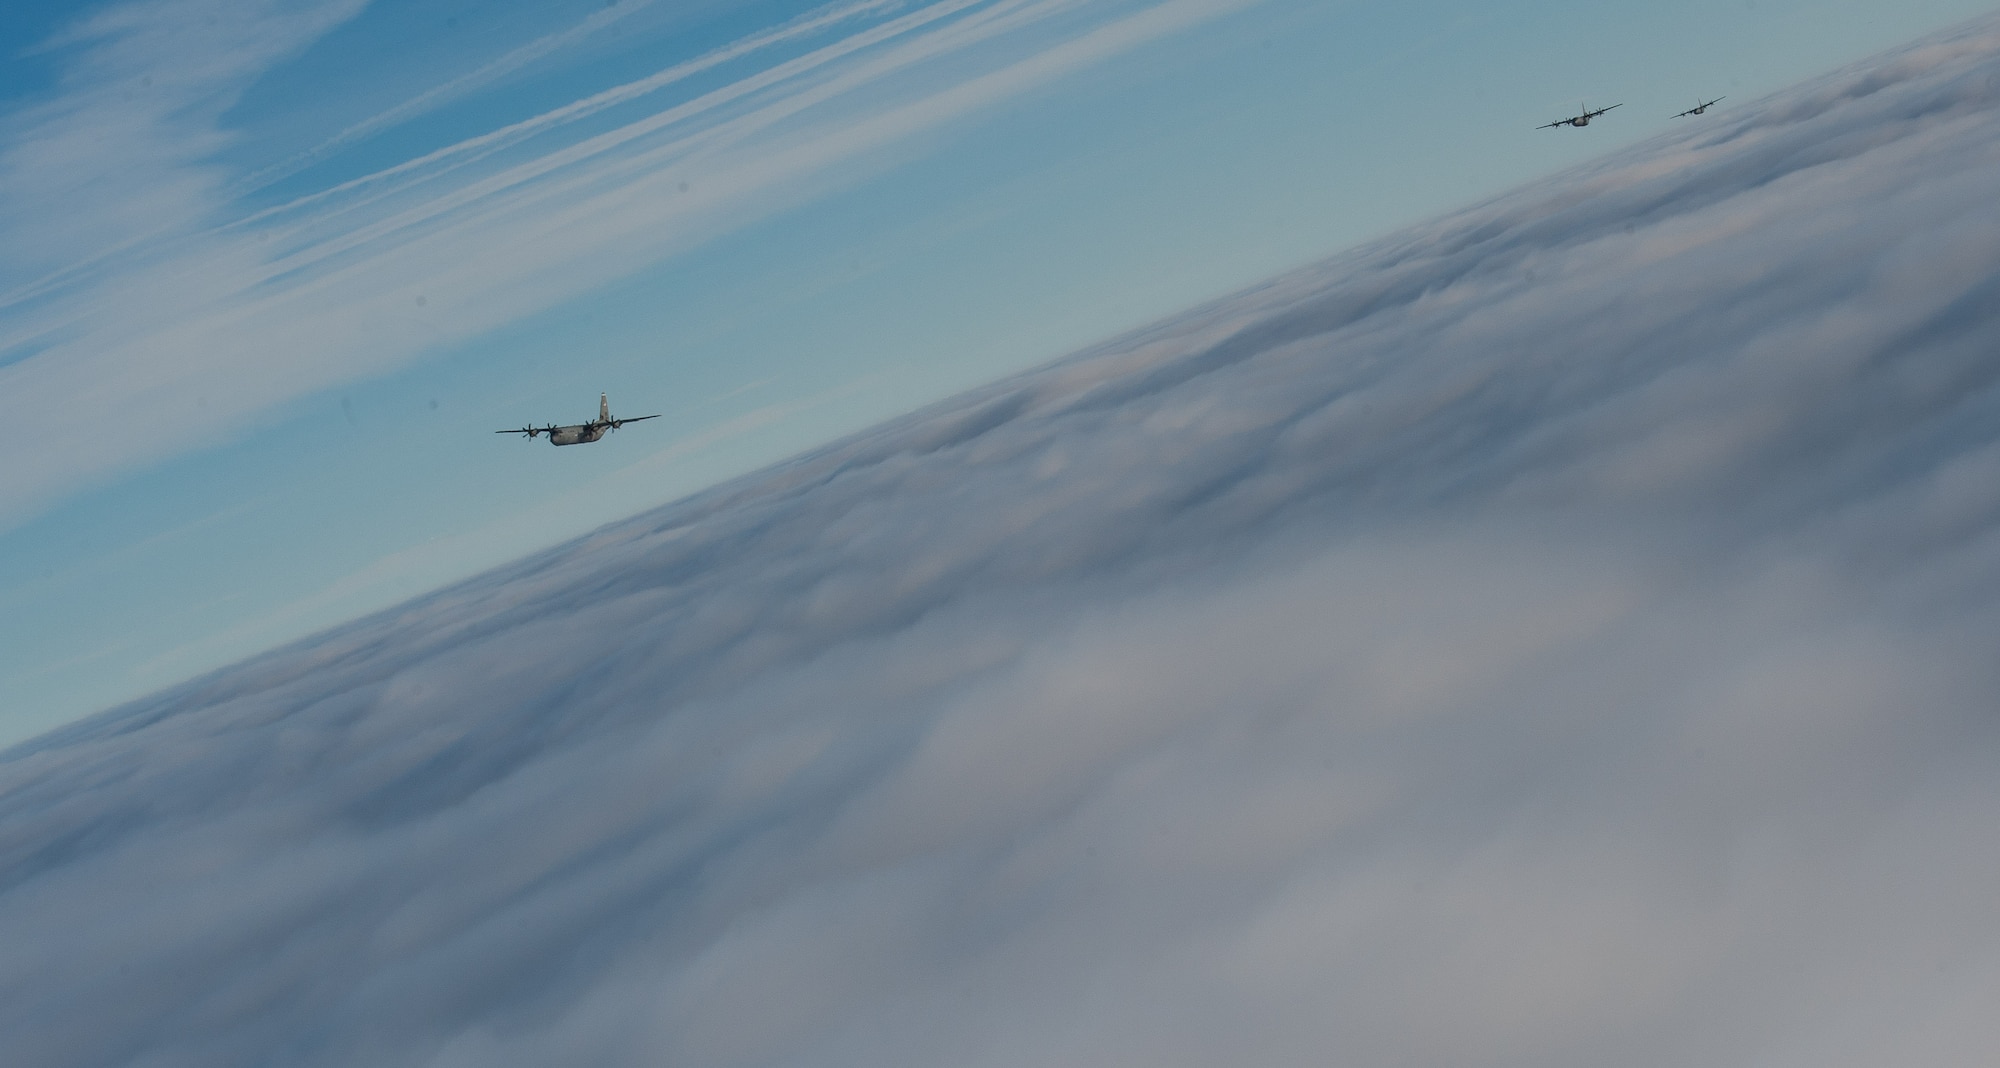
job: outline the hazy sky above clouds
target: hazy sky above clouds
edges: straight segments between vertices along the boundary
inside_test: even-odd
[[[0,411],[11,445],[0,488],[0,739],[16,739],[554,543],[843,434],[1676,125],[1669,115],[1718,93],[1732,106],[1986,8],[1968,0],[1511,6],[1432,0],[1394,6],[1254,0],[862,0],[839,2],[403,3],[164,0],[149,3],[9,4],[0,27]],[[495,428],[585,418],[603,390],[618,414],[665,414],[587,450],[495,437]],[[1625,104],[1588,130],[1533,130],[1587,102]]]
[[[1981,1065],[1998,1044],[2000,732],[2000,369],[1992,345],[2000,319],[2000,20],[1987,20],[1780,92],[1021,375],[994,383],[422,598],[39,738],[0,763],[0,1060],[47,1065],[1213,1065]]]

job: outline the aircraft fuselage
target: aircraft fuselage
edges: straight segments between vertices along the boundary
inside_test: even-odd
[[[559,446],[595,442],[601,439],[609,428],[609,423],[593,423],[558,427],[545,431],[552,445]]]

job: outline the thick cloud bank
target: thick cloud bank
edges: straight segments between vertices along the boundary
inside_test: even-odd
[[[575,544],[55,734],[0,757],[0,1062],[12,1065],[1629,1065],[1988,1065],[2000,1033],[2000,305],[2000,21],[1985,21],[1761,102],[1681,122],[1671,136],[597,534]]]

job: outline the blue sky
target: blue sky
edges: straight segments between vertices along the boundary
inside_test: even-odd
[[[1245,0],[955,0],[933,3],[209,3],[10,5],[0,31],[0,416],[13,428],[0,493],[0,742],[27,735],[479,570],[1434,214],[1673,127],[1671,113],[1717,93],[1732,105],[1986,9],[1986,3],[1351,4]],[[588,416],[601,390],[620,414],[665,413],[589,448],[554,450],[491,430]],[[1583,101],[1626,105],[1586,131],[1533,131]]]

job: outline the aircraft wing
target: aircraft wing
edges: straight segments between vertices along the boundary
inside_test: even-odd
[[[644,420],[661,417],[660,413],[641,417],[629,417],[612,420],[612,424],[614,428],[630,422],[644,421]]]
[[[1536,129],[1550,128],[1562,126],[1570,124],[1570,120],[1558,120],[1558,121],[1536,127]]]

